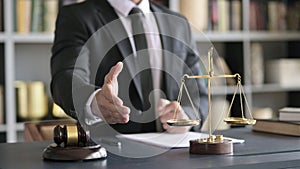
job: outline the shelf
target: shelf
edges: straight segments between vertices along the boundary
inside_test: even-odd
[[[5,33],[1,32],[0,35],[0,42],[5,42],[6,38]]]
[[[256,41],[290,41],[299,40],[300,38],[300,33],[298,32],[268,32],[268,31],[250,32],[235,31],[227,32],[217,32],[213,31],[205,32],[201,32],[194,30],[193,29],[193,34],[196,41],[201,42],[208,42],[208,40],[216,42],[240,42],[245,40]],[[16,34],[16,33],[12,35],[12,39],[17,43],[52,43],[54,39],[54,38],[53,34],[45,33],[33,33],[21,35],[22,34]],[[4,33],[0,33],[0,42],[4,42],[7,37]]]
[[[33,33],[29,34],[25,34],[23,35],[17,34],[13,34],[12,39],[17,43],[52,43],[54,39],[54,35],[50,34],[42,33]]]
[[[252,86],[252,92],[254,93],[258,93],[275,92],[279,92],[294,91],[298,91],[300,90],[300,86],[296,86],[290,87],[282,86],[279,84],[266,84],[262,85],[258,85]]]
[[[236,86],[214,86],[216,87],[212,87],[211,90],[211,94],[214,95],[226,95],[230,94],[228,95],[234,94],[235,90],[236,90]],[[243,86],[244,91],[245,93],[249,93],[250,91],[250,87],[248,86]],[[236,92],[239,93],[239,92],[240,91]]]
[[[271,32],[267,31],[251,32],[244,32],[240,31],[234,32],[236,31],[224,32],[218,32],[212,31],[206,32],[202,32],[195,30],[193,30],[193,34],[196,41],[201,42],[208,42],[208,40],[216,42],[231,42],[252,41],[288,41],[299,40],[300,38],[300,32]]]
[[[23,131],[24,129],[24,122],[18,122],[16,126],[16,130],[19,131]]]
[[[236,32],[217,32],[213,31],[207,32],[202,32],[194,30],[193,29],[194,35],[194,39],[199,42],[207,42],[208,40],[216,42],[220,42],[229,41],[227,42],[234,41],[242,41],[244,38],[244,33],[240,31]]]
[[[16,33],[12,35],[8,35],[4,33],[0,33],[0,42],[4,42],[3,43],[9,39],[16,43],[53,43],[54,37],[54,35],[46,33],[35,33],[20,35],[22,34],[16,34]]]
[[[6,125],[5,124],[1,124],[0,127],[0,132],[6,132]]]
[[[258,32],[250,32],[248,35],[250,40],[253,41],[286,41],[299,40],[300,38],[300,32],[275,32],[262,31]]]

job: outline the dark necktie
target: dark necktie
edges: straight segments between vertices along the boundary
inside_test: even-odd
[[[151,105],[149,101],[149,95],[153,88],[152,74],[151,71],[149,54],[147,50],[148,48],[145,32],[143,25],[143,15],[142,11],[138,8],[133,8],[130,13],[131,16],[130,16],[132,24],[132,34],[133,36],[136,49],[137,56],[136,60],[137,68],[139,68],[140,72],[137,72],[139,77],[142,91],[143,99],[143,111],[145,111],[149,109]]]

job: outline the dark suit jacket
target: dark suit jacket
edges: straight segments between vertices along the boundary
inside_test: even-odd
[[[124,67],[118,79],[119,85],[119,97],[123,99],[125,105],[131,107],[130,122],[127,124],[121,124],[113,125],[119,132],[131,132],[154,131],[153,122],[142,124],[138,122],[141,115],[138,112],[143,102],[140,94],[141,90],[138,86],[140,82],[134,78],[136,72],[131,55],[132,49],[124,28],[113,8],[109,4],[106,0],[87,0],[86,2],[69,6],[62,7],[59,12],[56,24],[55,39],[52,50],[51,67],[52,80],[51,85],[51,89],[54,101],[64,109],[66,113],[75,118],[80,118],[84,116],[84,108],[87,100],[92,93],[103,85],[105,75],[109,72],[110,68],[119,61],[124,61]],[[182,75],[186,74],[193,75],[197,75],[201,74],[201,69],[199,59],[194,48],[195,44],[192,41],[190,28],[186,19],[180,15],[160,6],[150,3],[151,10],[155,12],[161,39],[163,50],[163,68],[162,89],[167,100],[176,100],[179,92],[179,87]],[[203,80],[197,79],[187,82],[188,87],[192,96],[195,105],[202,120],[206,119],[207,109],[207,91]],[[193,111],[186,106],[186,111],[189,116],[195,118]],[[187,98],[183,96],[182,106],[190,105]]]

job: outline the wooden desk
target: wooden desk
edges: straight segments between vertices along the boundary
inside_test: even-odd
[[[12,143],[6,143],[0,144],[0,152],[1,156],[0,161],[0,169],[12,168],[33,169],[51,169],[55,168],[64,169],[81,169],[85,168],[92,169],[99,169],[103,168],[108,169],[136,169],[158,169],[162,168],[171,169],[210,168],[258,168],[256,169],[265,168],[300,168],[300,138],[262,133],[252,132],[250,128],[240,128],[238,129],[233,129],[221,132],[226,136],[239,138],[243,138],[247,141],[243,144],[234,144],[234,154],[228,155],[190,155],[187,148],[181,149],[173,149],[163,154],[149,158],[126,158],[109,153],[108,158],[103,160],[89,161],[66,162],[44,161],[42,158],[42,152],[45,147],[48,146],[49,142]]]

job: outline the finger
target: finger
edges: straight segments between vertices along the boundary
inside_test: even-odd
[[[163,129],[167,131],[169,130],[171,126],[170,127],[167,123],[163,123]]]
[[[117,97],[111,96],[113,97],[112,99],[108,97],[108,100],[107,97],[104,95],[99,95],[101,96],[97,97],[97,100],[100,107],[100,109],[104,108],[110,112],[119,112],[123,114],[128,114],[130,113],[130,109],[122,104],[123,103],[121,99]],[[121,100],[119,101],[114,101],[116,100]]]
[[[121,114],[120,112],[116,112],[112,114],[112,117],[114,117],[116,122],[119,123],[127,123],[129,120],[129,114]]]
[[[103,109],[104,109],[109,112],[116,112],[120,114],[125,116],[125,115],[130,113],[130,109],[127,107],[126,106],[113,104],[107,101],[103,101],[100,105],[100,108]]]
[[[187,126],[183,126],[179,127],[169,126],[169,125],[165,123],[164,125],[163,123],[163,129],[167,131],[169,133],[185,133],[189,131],[191,127]]]
[[[121,123],[127,123],[129,120],[129,113],[125,114],[123,114],[118,111],[112,111],[106,107],[102,107],[101,114],[101,118],[102,118],[107,122],[110,124]]]
[[[171,102],[163,107],[160,112],[160,114],[161,116],[168,113],[174,113],[174,112],[179,110],[180,106],[178,102],[176,101],[172,101],[174,102]]]
[[[176,134],[181,133],[185,133],[189,131],[190,129],[190,127],[182,126],[184,127],[172,127],[171,125],[171,127],[167,129],[168,134],[169,133],[174,133],[172,134],[178,133]]]
[[[117,78],[119,74],[122,70],[123,68],[123,63],[121,62],[119,62],[111,68],[109,72],[105,77],[105,83],[110,83]]]
[[[174,101],[172,103],[171,101],[168,105],[167,104],[164,108],[162,112],[160,112],[160,120],[162,123],[166,123],[168,120],[176,118],[177,114],[180,113],[180,106],[178,102]]]
[[[170,101],[165,99],[160,99],[158,103],[158,111],[162,111],[165,106],[170,103]]]
[[[167,123],[168,120],[176,118],[177,117],[175,117],[173,112],[169,112],[171,113],[167,113],[161,116],[160,117],[160,122],[163,123]]]
[[[111,113],[109,118],[115,122],[116,123],[127,123],[129,120],[129,114],[122,114],[119,112],[113,112]]]
[[[112,86],[110,85],[104,85],[101,91],[100,90],[102,97],[103,97],[111,103],[118,105],[123,105],[123,101],[117,96],[113,93],[112,88]]]
[[[110,124],[123,123],[127,123],[129,120],[129,116],[125,117],[112,115],[113,116],[109,116],[105,119],[107,123],[108,122]]]

